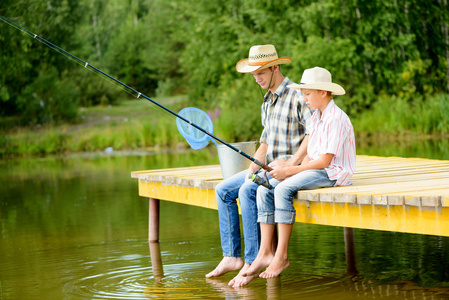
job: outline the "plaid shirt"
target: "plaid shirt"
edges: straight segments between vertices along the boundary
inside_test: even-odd
[[[294,89],[287,88],[287,85],[292,84],[288,77],[285,77],[283,81],[277,89],[274,94],[269,89],[266,94],[261,109],[261,118],[264,129],[259,142],[269,145],[266,156],[267,164],[278,159],[283,159],[288,160],[298,149],[305,135],[309,133],[308,129],[310,126],[312,113],[305,103],[301,92]]]

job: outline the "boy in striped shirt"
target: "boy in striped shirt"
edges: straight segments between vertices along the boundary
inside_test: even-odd
[[[301,90],[307,105],[314,111],[307,150],[307,155],[300,165],[288,167],[276,167],[269,174],[274,178],[269,181],[275,188],[270,190],[262,186],[257,189],[258,220],[261,230],[261,244],[259,252],[254,262],[243,276],[254,276],[258,274],[263,278],[271,278],[277,276],[290,265],[287,255],[289,241],[296,214],[293,204],[293,198],[299,190],[313,189],[351,184],[350,179],[355,170],[356,158],[354,132],[353,127],[348,117],[334,102],[332,95],[344,95],[345,91],[341,86],[332,82],[330,72],[323,68],[316,67],[304,71],[300,84],[292,84],[287,87]],[[278,223],[279,236],[277,251],[272,254],[272,241],[276,223]],[[266,270],[261,272],[266,266]]]

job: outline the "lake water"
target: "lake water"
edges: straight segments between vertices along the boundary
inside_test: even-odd
[[[130,177],[131,171],[219,163],[214,146],[207,149],[174,154],[166,153],[116,153],[112,155],[94,154],[54,158],[8,160],[0,162],[0,299],[306,299],[449,299],[449,238],[441,237],[355,229],[357,264],[360,275],[352,280],[344,275],[346,270],[343,228],[298,223],[294,226],[289,252],[291,266],[279,277],[268,280],[257,278],[246,287],[235,289],[226,285],[237,273],[232,272],[215,279],[205,279],[204,275],[214,268],[221,258],[217,211],[161,201],[160,243],[148,244],[148,200],[138,196],[137,180]],[[448,141],[417,141],[404,144],[371,145],[359,146],[358,154],[449,159]],[[154,262],[159,256],[163,266],[152,265],[150,251]]]

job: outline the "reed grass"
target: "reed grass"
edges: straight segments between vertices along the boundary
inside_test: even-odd
[[[77,124],[58,126],[50,126],[34,128],[26,128],[22,127],[2,131],[0,138],[0,157],[17,156],[34,156],[54,154],[61,154],[71,152],[88,152],[103,151],[107,148],[119,150],[148,149],[178,147],[180,143],[184,145],[184,140],[177,130],[176,126],[175,117],[154,109],[149,108],[145,102],[139,101],[127,101],[118,106],[112,107],[95,107],[82,110],[83,122]],[[181,99],[174,99],[172,106],[176,107]],[[186,141],[184,147],[188,147]]]
[[[447,135],[449,132],[449,95],[442,94],[428,97],[427,99],[417,98],[409,100],[398,97],[382,97],[375,103],[371,109],[365,111],[361,114],[351,118],[355,131],[360,135],[388,135],[392,136],[411,135],[419,136],[440,135]]]
[[[36,128],[25,128],[1,129],[0,142],[0,157],[21,156],[37,156],[78,152],[87,152],[104,151],[107,147],[116,150],[148,150],[172,148],[190,148],[187,143],[177,130],[175,117],[148,107],[146,102],[136,100],[124,102],[117,106],[111,107],[95,107],[82,110],[83,122],[77,124]],[[449,135],[449,95],[436,95],[424,100],[420,98],[409,100],[398,97],[381,97],[371,109],[351,118],[356,133],[358,137],[374,136],[378,139],[389,140],[413,136],[414,140],[419,136]],[[260,121],[260,112],[252,106],[243,106],[230,109],[213,109],[208,112],[214,122],[214,134],[226,142],[250,141],[259,139],[262,128]],[[168,98],[160,100],[176,112],[186,106],[184,98],[176,99]]]

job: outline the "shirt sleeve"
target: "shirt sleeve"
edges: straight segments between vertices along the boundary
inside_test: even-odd
[[[344,143],[347,138],[348,134],[347,126],[345,126],[344,120],[338,119],[334,119],[328,123],[326,128],[324,134],[323,140],[327,142],[323,145],[321,154],[331,153],[338,157],[341,156],[342,150],[343,152],[343,147]]]

